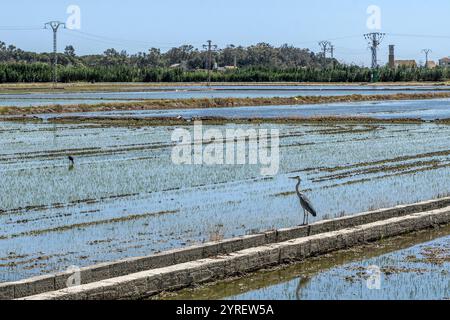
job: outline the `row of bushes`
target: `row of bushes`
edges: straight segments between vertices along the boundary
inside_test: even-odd
[[[373,73],[371,69],[354,66],[338,66],[334,68],[306,68],[284,69],[256,68],[249,68],[212,73],[211,78],[214,82],[345,82],[370,82],[373,78]],[[60,82],[77,82],[81,81],[96,82],[202,82],[208,80],[208,74],[206,70],[186,71],[180,69],[136,67],[132,66],[98,66],[94,67],[72,66],[58,66],[58,78]],[[53,78],[53,70],[51,65],[43,63],[2,63],[0,67],[0,83],[35,82],[51,82]],[[400,68],[396,69],[380,68],[376,73],[376,80],[389,82],[410,81],[442,81],[450,78],[450,70],[446,68],[427,69],[423,68]]]

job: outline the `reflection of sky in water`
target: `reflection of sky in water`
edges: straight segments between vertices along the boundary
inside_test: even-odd
[[[450,247],[450,235],[428,243],[414,246],[410,248],[382,255],[362,261],[349,263],[326,270],[322,270],[311,276],[297,278],[244,293],[233,296],[229,299],[246,300],[251,299],[272,300],[351,300],[355,299],[370,300],[418,300],[425,299],[430,300],[450,298],[450,284],[449,280],[450,262],[442,265],[423,262],[409,262],[407,256],[422,257],[421,252],[426,247],[445,248],[448,258]],[[371,266],[377,266],[381,268],[380,290],[372,290],[367,287],[367,268]],[[388,275],[390,269],[393,273]]]
[[[5,106],[28,107],[36,106],[57,105],[61,105],[84,104],[95,104],[110,103],[114,103],[119,102],[116,100],[95,100],[83,99],[63,100],[29,99],[22,99],[6,98],[8,99],[1,98],[0,94],[0,106]]]
[[[441,91],[449,91],[450,88],[429,86],[417,87],[398,86],[388,87],[354,86],[238,86],[230,86],[226,87],[216,86],[211,90],[199,86],[197,87],[168,87],[164,89],[155,89],[139,92],[92,92],[70,93],[38,93],[16,94],[0,94],[0,106],[18,106],[25,107],[33,105],[74,104],[86,104],[108,102],[120,102],[121,100],[148,99],[178,99],[201,98],[229,98],[282,97],[305,96],[333,96],[357,94],[369,95],[374,94],[422,93]]]
[[[295,184],[288,177],[300,173],[305,179],[304,187],[319,212],[319,219],[355,213],[375,208],[388,207],[401,203],[411,203],[447,194],[450,190],[448,179],[450,161],[448,143],[450,126],[432,124],[414,125],[276,125],[264,124],[256,128],[281,128],[280,173],[271,179],[262,179],[258,166],[174,166],[170,160],[172,127],[112,128],[92,125],[65,125],[0,123],[1,136],[0,167],[2,196],[0,200],[0,235],[8,238],[0,240],[0,280],[11,280],[62,269],[70,265],[88,265],[96,262],[149,254],[156,251],[209,240],[217,236],[230,237],[263,230],[298,225],[301,219],[298,201],[293,194]],[[67,154],[75,154],[76,166],[73,171],[68,170]],[[20,262],[18,266],[7,266],[10,261]],[[11,252],[22,258],[8,258]],[[177,211],[164,214],[156,214],[163,211]],[[41,255],[47,258],[36,261]]]
[[[81,116],[90,117],[94,116],[133,117],[174,117],[181,116],[185,118],[204,117],[247,118],[269,118],[292,117],[347,116],[353,116],[377,118],[382,119],[417,118],[428,120],[443,119],[450,118],[450,99],[432,100],[396,101],[372,102],[344,103],[313,105],[283,106],[232,107],[228,108],[194,109],[178,110],[150,110],[95,112],[66,114],[72,116]],[[60,114],[54,115],[38,115],[45,118],[63,116]]]

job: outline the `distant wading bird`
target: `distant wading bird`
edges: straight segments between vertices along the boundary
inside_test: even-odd
[[[72,156],[68,156],[68,160],[70,161],[71,166],[75,165],[74,164],[74,158]]]
[[[293,177],[289,178],[292,179],[297,180],[296,191],[297,195],[299,199],[304,212],[303,223],[303,225],[308,225],[309,221],[309,214],[313,215],[313,217],[317,217],[317,213],[316,211],[313,207],[311,202],[307,197],[307,196],[300,191],[301,178],[298,176],[297,177]]]

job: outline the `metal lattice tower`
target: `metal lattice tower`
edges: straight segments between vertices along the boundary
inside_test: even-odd
[[[376,32],[372,33],[364,34],[364,38],[368,41],[369,41],[369,45],[372,53],[372,69],[374,69],[378,68],[377,53],[378,47],[381,43],[384,37],[385,37],[385,33]]]
[[[426,60],[425,64],[425,68],[428,68],[428,64],[429,60],[428,58],[430,53],[432,53],[432,50],[430,49],[423,49],[422,52],[423,53],[425,54]]]
[[[208,88],[211,84],[211,77],[212,59],[212,55],[213,51],[217,50],[217,45],[213,45],[211,40],[207,40],[207,45],[203,45],[203,47],[208,53],[208,60],[207,64],[208,74]]]
[[[49,26],[52,29],[53,33],[53,80],[54,84],[56,84],[58,80],[57,75],[57,65],[58,61],[57,50],[57,34],[58,30],[61,26],[66,27],[65,23],[57,21],[50,21],[52,22],[45,23],[44,27],[46,30]]]
[[[328,41],[321,41],[318,43],[321,48],[323,55],[324,61],[326,58],[326,54],[329,50],[330,52],[330,47],[332,47],[330,42]]]

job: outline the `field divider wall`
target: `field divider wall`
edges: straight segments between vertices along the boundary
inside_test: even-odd
[[[296,242],[303,238],[309,239],[313,236],[337,231],[414,214],[443,208],[450,205],[450,197],[427,201],[414,204],[397,206],[393,208],[377,210],[329,220],[323,220],[307,226],[299,226],[269,231],[253,235],[248,235],[215,242],[210,242],[196,245],[186,248],[175,249],[148,256],[123,259],[118,261],[101,263],[96,265],[80,268],[81,287],[104,280],[117,278],[151,270],[172,267],[176,268],[184,264],[214,257],[232,254],[239,251],[270,245],[274,245],[295,239]],[[54,274],[44,275],[18,281],[0,284],[0,300],[6,300],[22,298],[60,290],[67,288],[67,280],[72,276],[74,272],[64,272]],[[193,283],[199,283],[196,279]]]
[[[165,267],[136,273],[83,285],[37,295],[21,299],[30,300],[96,300],[137,299],[146,298],[165,291],[171,291],[237,276],[269,267],[302,260],[311,257],[381,239],[447,224],[450,222],[450,207],[449,207],[387,219],[352,227],[289,240],[246,249],[224,255],[187,262]]]

